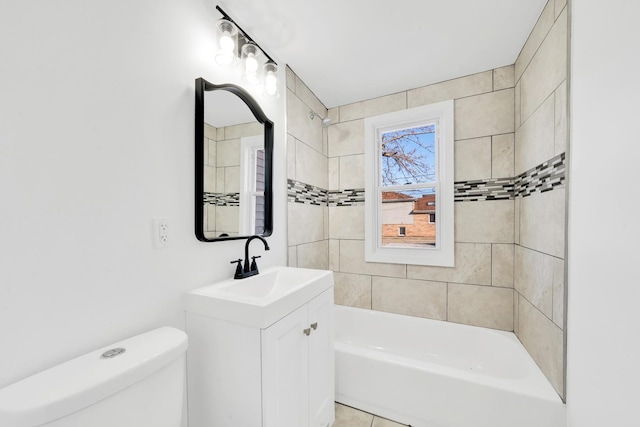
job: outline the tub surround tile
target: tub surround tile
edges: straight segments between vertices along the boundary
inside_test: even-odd
[[[520,296],[518,292],[514,292],[513,295],[513,302],[514,324],[514,332],[518,337],[519,331],[519,300]]]
[[[552,318],[553,300],[553,257],[520,246],[516,246],[515,251],[515,269],[514,286],[517,291],[532,304],[548,317]]]
[[[508,133],[510,134],[495,135],[491,137],[491,178],[495,179],[505,177],[511,177],[515,175],[514,163],[515,149],[514,141],[515,137],[514,133]]]
[[[486,93],[492,91],[492,70],[450,80],[423,87],[410,90],[407,93],[407,98],[408,108],[416,107],[452,99],[457,99]]]
[[[288,203],[288,244],[291,246],[323,240],[324,236],[324,212],[322,206],[317,206],[298,203]]]
[[[371,427],[410,427],[403,424],[398,423],[387,419],[376,416],[374,416],[374,419],[372,424]]]
[[[340,271],[340,244],[339,240],[331,239],[329,241],[329,269],[335,272]]]
[[[315,205],[322,206],[326,206],[328,202],[328,194],[325,189],[294,180],[289,179],[287,183],[288,185],[288,201],[296,203]]]
[[[335,107],[330,109],[329,109],[327,113],[327,117],[331,120],[331,124],[335,124],[340,122],[341,120],[340,121],[339,107]]]
[[[334,272],[334,295],[335,303],[339,305],[368,309],[372,309],[372,277],[368,275],[364,275]]]
[[[322,127],[319,120],[310,120],[309,113],[310,108],[294,93],[290,90],[287,90],[287,132],[299,140],[304,142],[318,152],[322,153],[323,149],[322,142]]]
[[[514,209],[514,204],[513,200],[497,200],[495,201],[485,201],[473,203],[455,203],[455,242],[461,242],[486,243],[513,243]]]
[[[478,138],[465,140],[455,141],[454,146],[454,159],[455,163],[454,172],[454,181],[473,180],[491,179],[492,156],[492,150],[491,137]]]
[[[547,377],[556,391],[562,396],[563,390],[563,333],[561,329],[533,306],[524,298],[520,295],[519,302],[519,332],[518,337],[532,357]]]
[[[399,93],[393,94],[342,106],[339,107],[340,115],[340,121],[345,122],[365,118],[396,111],[407,109],[407,96],[406,92],[401,92]]]
[[[499,68],[493,70],[493,90],[495,91],[514,87],[515,81],[515,66],[513,65],[503,67]]]
[[[365,165],[364,154],[355,155],[343,156],[339,158],[339,186],[335,188],[344,189],[360,189],[365,187],[364,176]]]
[[[295,93],[300,99],[308,108],[325,117],[327,116],[327,109],[324,105],[316,96],[306,84],[296,75],[295,84]]]
[[[340,240],[340,262],[341,272],[390,277],[405,278],[406,274],[407,266],[403,264],[398,264],[376,263],[365,262],[364,249],[364,240]]]
[[[363,205],[358,205],[354,206],[342,207],[333,206],[328,208],[329,212],[329,238],[334,239],[350,239],[363,240],[365,237],[364,220],[365,214],[365,209]]]
[[[522,199],[520,209],[520,245],[560,258],[564,258],[565,238],[565,188],[559,188],[554,191],[549,191],[542,193],[536,193]]]
[[[553,278],[553,310],[552,319],[555,324],[562,329],[564,328],[564,305],[565,283],[565,263],[564,259],[556,258],[552,258]]]
[[[492,286],[514,288],[514,257],[515,249],[513,244],[492,244],[492,280],[491,282]]]
[[[370,427],[373,422],[374,415],[337,403],[335,405],[335,413],[336,419],[333,427]]]
[[[520,53],[515,63],[515,80],[518,81],[527,67],[550,30],[554,23],[554,0],[550,0],[546,5]]]
[[[566,151],[567,136],[567,91],[566,80],[555,90],[555,154],[557,155]]]
[[[286,73],[286,87],[291,90],[295,92],[295,82],[296,76],[292,69],[288,66],[287,65],[285,69]]]
[[[288,134],[287,137],[287,178],[291,180],[296,180],[296,147],[297,141],[292,135]]]
[[[364,154],[364,120],[355,120],[348,122],[342,122],[329,126],[328,130],[329,140],[328,153],[329,157],[344,156],[358,154]]]
[[[514,194],[515,182],[514,178],[500,178],[496,179],[478,180],[454,182],[454,201],[459,202],[468,201],[473,202],[491,200],[509,200],[514,198]]]
[[[328,190],[336,190],[340,188],[340,173],[339,175],[340,167],[340,157],[333,157],[328,159]]]
[[[455,114],[455,136],[458,140],[474,138],[514,132],[514,89],[507,89],[499,91],[456,100],[454,108]]]
[[[328,187],[328,182],[327,169],[328,171],[327,157],[321,153],[316,151],[301,141],[296,141],[296,150],[295,175],[297,180],[315,186],[319,187],[324,189]]]
[[[297,247],[295,246],[289,246],[288,249],[287,266],[292,267],[297,267]]]
[[[254,136],[259,135],[263,135],[264,131],[264,127],[260,122],[254,122],[231,126],[224,127],[225,133],[225,139],[229,140],[234,139],[239,139],[243,137]]]
[[[521,117],[521,85],[519,81],[515,86],[514,101],[514,113],[515,129],[517,129],[521,126],[522,122]]]
[[[514,243],[516,244],[520,244],[520,215],[521,199],[522,198],[518,197],[514,199]]]
[[[521,108],[522,120],[526,120],[549,95],[566,79],[567,73],[567,12],[564,10],[540,47],[538,51],[521,77]]]
[[[205,142],[206,140],[207,139],[214,140],[214,143],[216,139],[217,141],[217,133],[218,129],[217,128],[206,123],[204,125],[204,132]]]
[[[373,276],[371,285],[372,301],[372,309],[382,311],[446,321],[447,315],[447,283],[418,280],[379,277]]]
[[[447,301],[447,320],[452,322],[503,330],[508,331],[513,331],[513,289],[482,286],[465,285],[453,283],[449,283]]]
[[[365,201],[365,193],[364,189],[348,189],[346,190],[342,190],[332,191],[328,192],[328,202],[329,206],[346,206],[363,205]]]
[[[225,192],[230,193],[240,193],[240,166],[235,166],[233,167],[228,167],[224,168],[225,180]]]
[[[221,167],[236,166],[240,166],[240,139],[226,139],[228,140],[219,141],[217,142],[216,155],[216,165],[219,169]]]
[[[558,18],[565,8],[567,4],[567,0],[555,0],[555,13],[556,19]]]
[[[549,96],[530,118],[524,122],[520,128],[515,132],[515,171],[519,174],[553,157],[554,157],[555,141],[554,96]]]
[[[407,265],[407,278],[432,281],[461,283],[468,284],[491,285],[491,244],[463,243],[456,243],[455,248],[455,268],[443,267]]]
[[[304,268],[321,269],[325,270],[328,269],[328,240],[321,240],[319,241],[297,245],[297,261],[298,267]]]

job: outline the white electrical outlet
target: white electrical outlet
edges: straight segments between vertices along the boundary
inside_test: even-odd
[[[154,237],[154,244],[156,248],[163,248],[171,246],[170,231],[170,227],[169,218],[163,217],[165,218],[154,218],[153,221],[154,225],[153,229]]]

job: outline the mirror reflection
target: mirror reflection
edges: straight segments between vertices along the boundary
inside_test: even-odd
[[[196,114],[201,106],[202,120],[196,127],[196,158],[201,170],[196,179],[196,234],[199,240],[210,241],[243,238],[256,234],[265,236],[271,233],[270,192],[270,172],[273,133],[272,123],[268,121],[253,99],[239,87],[231,85],[213,85],[202,80],[201,105],[196,102]],[[198,137],[198,128],[202,128],[202,137]]]

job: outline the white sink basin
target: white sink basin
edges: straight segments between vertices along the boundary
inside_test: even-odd
[[[333,275],[332,271],[287,267],[273,267],[263,271],[258,275],[243,279],[229,279],[194,290],[187,294],[185,306],[186,311],[231,322],[259,328],[267,327],[333,286]]]

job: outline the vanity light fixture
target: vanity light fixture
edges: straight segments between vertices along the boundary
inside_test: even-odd
[[[258,85],[262,83],[265,96],[273,98],[278,97],[278,65],[231,17],[218,6],[215,7],[224,17],[217,22],[217,47],[216,62],[221,66],[230,68],[237,66],[239,61],[241,65],[241,77],[244,82],[250,85]]]

